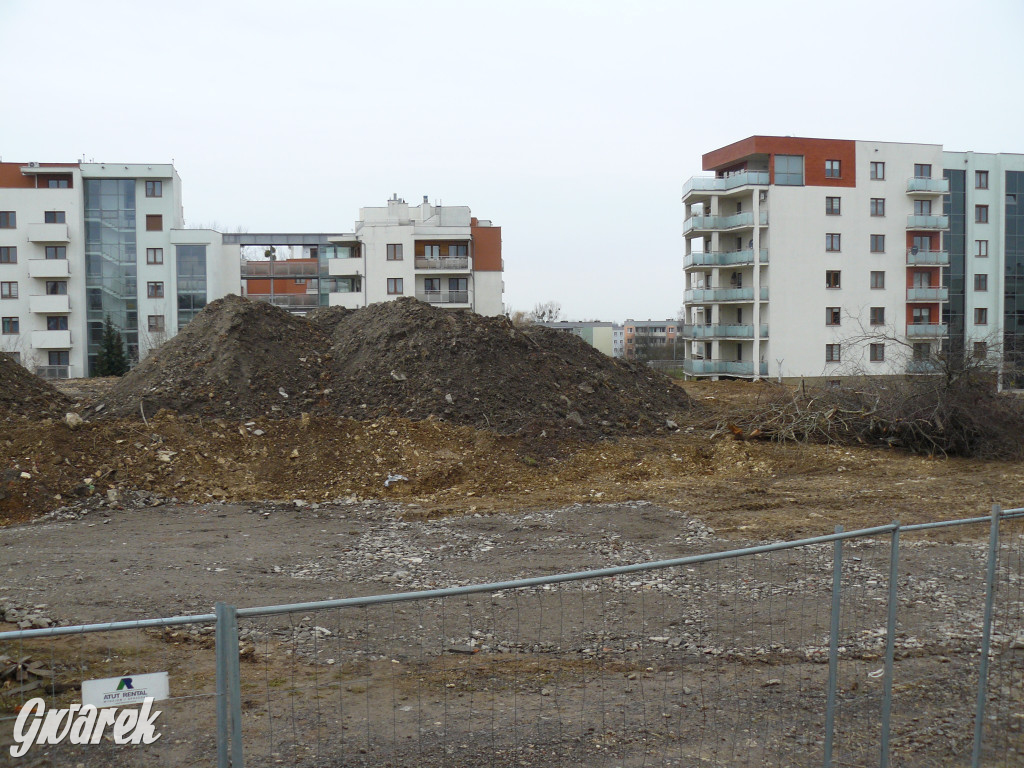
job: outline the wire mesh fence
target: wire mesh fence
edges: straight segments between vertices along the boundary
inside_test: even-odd
[[[75,698],[73,681],[168,670],[174,697],[162,703],[161,740],[144,748],[148,765],[208,764],[262,766],[534,766],[927,766],[1019,764],[1024,746],[1024,526],[1015,511],[994,513],[1000,538],[990,549],[976,542],[943,543],[937,526],[890,526],[667,561],[502,583],[241,610],[218,604],[217,616],[192,617],[193,624],[104,626],[0,633],[0,656],[45,660],[65,687],[45,694],[51,706],[65,706]],[[124,747],[60,744],[33,753],[41,765],[124,765]],[[0,697],[0,729],[10,727],[17,706],[35,693]],[[978,526],[983,533],[989,517],[947,523]]]

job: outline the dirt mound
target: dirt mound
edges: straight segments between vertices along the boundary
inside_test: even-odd
[[[330,346],[329,336],[317,326],[272,305],[232,295],[209,304],[192,322],[123,377],[101,401],[106,415],[138,416],[141,404],[148,415],[164,407],[179,413],[242,418],[258,415],[293,416],[316,409],[318,401],[323,401],[329,375],[322,355]]]
[[[374,305],[334,318],[332,354],[337,386],[331,402],[337,414],[357,418],[367,413],[390,413],[415,420],[435,416],[448,421],[507,434],[544,435],[571,435],[587,438],[636,432],[647,433],[665,428],[666,421],[689,408],[689,398],[662,373],[607,357],[572,334],[540,327],[519,330],[503,317],[483,317],[467,311],[442,310],[411,298]]]
[[[7,355],[0,353],[0,420],[9,420],[17,418],[39,419],[49,417],[61,416],[71,407],[71,402],[47,382],[33,374]]]
[[[164,407],[179,413],[219,417],[294,416],[302,412],[362,419],[393,415],[416,420],[432,418],[498,432],[554,439],[566,435],[587,439],[608,435],[665,431],[667,422],[689,407],[689,397],[667,377],[646,368],[608,358],[573,335],[544,328],[517,329],[505,318],[486,318],[467,311],[447,311],[407,298],[353,311],[325,307],[304,320],[269,305],[232,296],[208,305],[186,328],[115,385],[102,404],[109,415],[137,416],[141,401],[149,415]]]

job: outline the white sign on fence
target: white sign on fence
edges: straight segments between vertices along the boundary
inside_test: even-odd
[[[143,702],[147,698],[155,700],[163,700],[169,698],[169,681],[167,672],[160,672],[94,680],[86,680],[82,682],[82,705],[92,705],[97,707],[124,706]]]

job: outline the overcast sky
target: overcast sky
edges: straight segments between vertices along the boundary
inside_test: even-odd
[[[392,192],[415,204],[428,194],[432,202],[471,206],[474,215],[502,226],[507,306],[526,311],[539,302],[559,301],[568,319],[674,318],[682,302],[681,186],[699,172],[702,153],[754,134],[939,143],[952,150],[1024,153],[1024,102],[1020,89],[1024,4],[1021,0],[798,2],[781,1],[618,2],[281,1],[0,0],[0,45],[6,64],[0,83],[0,154],[5,161],[174,162],[182,178],[186,222],[251,231],[351,232],[359,207],[383,205]]]

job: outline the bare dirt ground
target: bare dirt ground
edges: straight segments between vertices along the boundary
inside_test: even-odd
[[[987,514],[992,503],[1021,506],[1024,478],[1018,463],[920,457],[890,450],[738,441],[713,429],[733,407],[757,405],[758,384],[721,382],[684,385],[697,408],[673,430],[594,443],[501,435],[436,419],[251,418],[183,417],[166,411],[140,419],[97,419],[72,427],[58,419],[12,418],[0,431],[0,620],[0,631],[33,621],[69,624],[209,612],[218,599],[241,607],[425,589],[647,561],[891,522],[911,523]],[[831,547],[581,586],[342,612],[317,611],[241,622],[247,765],[820,765]],[[895,746],[899,765],[960,765],[969,751],[986,525],[977,525],[910,540],[904,561]],[[25,642],[0,653],[43,660],[69,688],[57,701],[74,701],[80,680],[169,669],[177,699],[167,704],[165,737],[149,752],[107,744],[77,752],[47,747],[15,765],[212,765],[212,634],[199,626]],[[839,752],[850,765],[872,764],[877,745],[879,625],[884,626],[887,543],[866,541],[851,548],[849,610],[844,609]],[[1021,615],[1019,593],[1001,621],[999,700],[990,765],[1019,765],[1024,694],[1015,632]],[[103,399],[110,383],[75,381],[60,385],[79,413]],[[0,697],[0,766],[5,763],[15,700]]]

